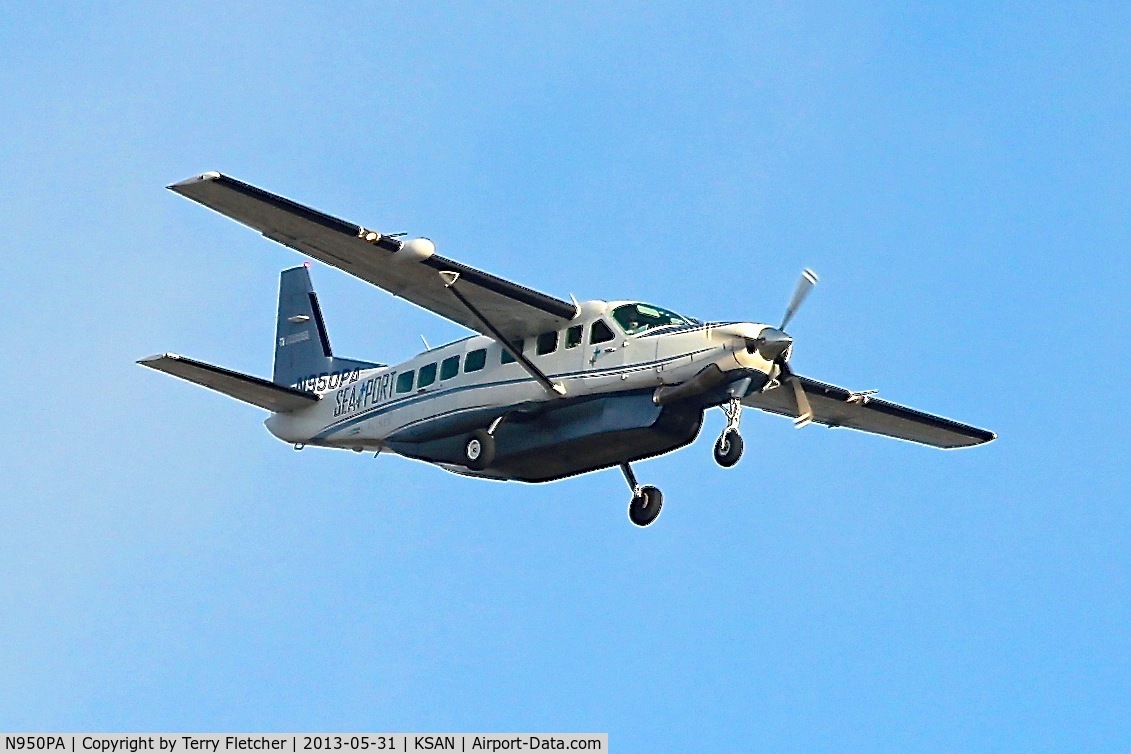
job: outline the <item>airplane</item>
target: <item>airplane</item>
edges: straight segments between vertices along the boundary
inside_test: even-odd
[[[979,445],[996,439],[992,432],[879,399],[873,391],[852,391],[796,374],[790,363],[793,341],[786,329],[818,278],[806,268],[778,326],[753,322],[705,322],[636,300],[561,300],[438,255],[432,240],[383,233],[348,222],[217,172],[207,172],[167,187],[309,257],[339,269],[470,329],[475,335],[427,350],[395,366],[334,356],[307,263],[281,272],[272,379],[263,379],[171,353],[152,356],[138,362],[272,412],[265,424],[270,433],[300,450],[308,446],[395,453],[463,475],[498,480],[543,482],[619,466],[632,492],[627,516],[635,526],[649,526],[659,516],[664,499],[658,487],[640,484],[630,464],[684,447],[697,438],[707,409],[720,406],[727,420],[712,452],[720,467],[733,467],[744,453],[740,422],[743,406],[793,418],[799,428],[811,423],[848,428],[946,449]]]

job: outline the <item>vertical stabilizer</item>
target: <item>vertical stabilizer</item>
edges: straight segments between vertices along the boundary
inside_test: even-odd
[[[375,363],[333,357],[328,334],[316,294],[313,289],[308,269],[305,265],[281,272],[273,379],[276,384],[293,386],[304,381],[337,373],[383,366]]]

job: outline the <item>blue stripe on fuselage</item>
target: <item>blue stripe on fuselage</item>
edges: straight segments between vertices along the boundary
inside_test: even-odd
[[[356,424],[394,410],[442,396],[450,395],[464,391],[513,384],[533,382],[533,378],[525,376],[521,378],[453,387],[421,394],[412,395],[370,408],[356,416],[329,425],[312,438],[312,440],[328,439],[329,436]],[[556,379],[580,376],[593,377],[610,376],[653,368],[658,365],[713,350],[708,348],[651,361],[600,370],[586,370],[548,375],[552,379]]]

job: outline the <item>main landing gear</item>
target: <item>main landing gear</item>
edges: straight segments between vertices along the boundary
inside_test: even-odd
[[[631,522],[640,527],[648,526],[656,520],[662,510],[662,492],[655,486],[640,486],[628,462],[621,463],[621,468],[629,485],[634,493],[629,505],[628,514]]]
[[[722,407],[727,419],[727,424],[714,446],[714,459],[721,467],[728,468],[734,466],[741,457],[743,450],[743,441],[739,431],[739,427],[742,405],[739,398],[732,397]]]
[[[493,462],[496,451],[495,437],[486,429],[480,429],[474,431],[465,441],[463,452],[465,467],[477,471],[486,469]]]
[[[501,416],[492,421],[486,429],[477,429],[465,439],[463,451],[463,465],[472,470],[479,471],[487,469],[494,461],[496,454],[496,441],[494,436],[495,432],[505,417]]]

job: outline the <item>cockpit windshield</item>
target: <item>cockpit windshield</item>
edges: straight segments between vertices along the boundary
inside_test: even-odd
[[[629,336],[657,327],[692,324],[691,320],[668,310],[642,303],[620,305],[611,312],[613,317]]]

